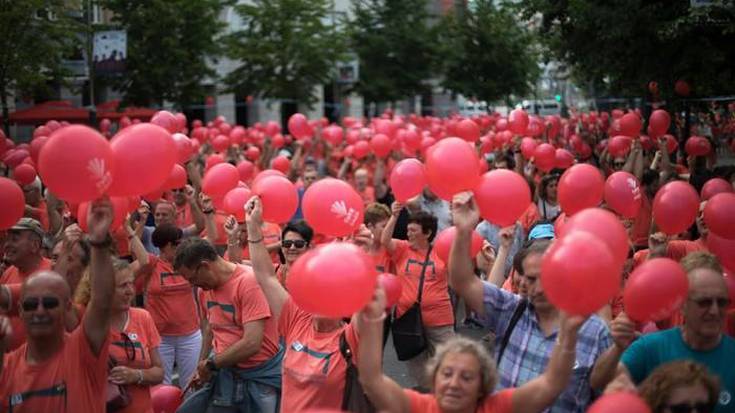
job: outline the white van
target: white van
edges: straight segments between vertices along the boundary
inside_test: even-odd
[[[530,101],[524,100],[520,106],[529,114],[534,114],[538,113],[539,116],[556,115],[560,115],[562,107],[560,102],[552,99],[548,100],[544,100]]]
[[[469,100],[460,95],[457,98],[457,102],[459,113],[463,117],[469,117],[488,114],[489,110],[487,103],[484,101]]]

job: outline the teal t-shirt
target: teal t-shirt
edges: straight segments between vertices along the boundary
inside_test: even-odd
[[[684,343],[681,330],[676,328],[666,330],[644,335],[634,342],[623,354],[622,361],[631,374],[635,383],[639,384],[659,366],[668,362],[687,359],[707,366],[711,373],[719,377],[721,388],[719,400],[715,413],[735,413],[735,402],[733,398],[735,391],[735,339],[724,336],[719,346],[708,352],[694,351]]]

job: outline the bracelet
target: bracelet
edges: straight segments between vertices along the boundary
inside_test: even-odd
[[[361,317],[364,322],[372,323],[376,323],[383,322],[386,318],[386,314],[384,311],[381,316],[373,318],[368,318],[365,313],[362,313]]]
[[[138,379],[137,384],[140,385],[144,382],[143,381],[144,378],[142,370],[138,369],[137,371],[138,375]]]
[[[264,239],[262,236],[261,238],[256,240],[252,240],[248,239],[247,242],[249,243],[253,243],[253,244],[262,242]]]
[[[87,236],[87,241],[90,246],[96,248],[107,248],[112,245],[113,240],[110,234],[108,233],[105,239],[101,241],[93,241],[88,237]]]

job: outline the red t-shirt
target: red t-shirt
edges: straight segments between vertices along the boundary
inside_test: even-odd
[[[6,269],[0,278],[0,284],[22,284],[25,279],[32,274],[38,271],[45,270],[49,270],[52,268],[51,261],[42,257],[41,260],[36,268],[26,273],[21,273],[19,269],[15,266],[11,266]],[[26,340],[26,332],[24,324],[16,312],[10,319],[12,330],[13,332],[8,349],[5,351],[11,351],[20,347]],[[20,298],[15,298],[12,300],[16,301]]]
[[[353,356],[353,363],[356,363],[356,358],[358,341],[352,324],[328,333],[315,331],[312,315],[302,310],[289,298],[282,308],[278,328],[279,334],[285,340],[286,346],[283,365],[281,412],[298,412],[313,409],[330,409],[339,410],[341,406],[345,383],[347,364],[339,349],[340,337],[343,331]]]
[[[157,349],[160,345],[160,337],[152,318],[146,310],[138,308],[130,308],[128,313],[129,317],[127,324],[122,332],[111,330],[110,335],[109,355],[115,361],[116,365],[125,366],[135,369],[148,369],[152,367],[152,362],[150,354],[153,349]],[[150,395],[150,386],[144,385],[131,384],[125,386],[131,399],[131,403],[118,413],[153,413]]]
[[[98,357],[92,353],[83,325],[70,334],[66,334],[63,348],[52,358],[40,364],[32,365],[27,364],[27,344],[4,356],[4,363],[0,381],[0,399],[2,403],[1,411],[9,412],[11,403],[13,413],[31,413],[48,412],[71,413],[75,412],[96,413],[104,413],[106,400],[109,336]]]
[[[507,389],[488,396],[480,403],[475,411],[477,413],[512,413],[512,397],[514,389]],[[408,389],[404,389],[404,394],[409,398],[410,404],[410,411],[417,413],[441,413],[436,397],[432,394],[424,394]]]
[[[181,336],[193,334],[200,327],[199,318],[192,285],[178,273],[174,272],[171,264],[154,255],[149,255],[149,263],[146,267],[147,275],[145,309],[151,314],[160,335],[169,336]]]
[[[214,290],[200,290],[200,302],[202,312],[208,321],[214,337],[213,341],[215,353],[221,353],[242,338],[244,330],[243,326],[247,323],[259,320],[264,320],[264,332],[261,348],[255,355],[237,364],[237,368],[252,368],[272,358],[278,351],[277,321],[272,317],[266,298],[259,286],[251,269],[244,266],[238,265],[231,277],[225,284]]]
[[[385,272],[390,273],[394,273],[394,268],[391,262],[391,258],[389,254],[385,248],[381,246],[378,250],[370,253],[376,268],[379,273],[383,273]]]
[[[641,190],[642,201],[638,216],[635,218],[632,230],[631,240],[635,246],[639,247],[648,245],[648,237],[651,229],[652,213],[652,204],[645,192]]]
[[[447,274],[445,263],[437,257],[434,250],[429,257],[425,273],[421,306],[422,319],[425,326],[429,327],[450,325],[454,325],[454,318],[448,290]],[[397,313],[398,317],[412,306],[417,301],[419,282],[422,268],[426,255],[426,251],[417,251],[410,248],[408,241],[393,239],[394,250],[391,256],[391,261],[394,265],[402,285],[402,292],[397,307]]]

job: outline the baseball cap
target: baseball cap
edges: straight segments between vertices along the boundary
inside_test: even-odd
[[[42,227],[39,221],[32,218],[27,217],[23,217],[12,227],[8,231],[31,231],[35,233],[43,239],[45,232]]]
[[[554,239],[555,237],[554,226],[551,224],[545,223],[543,224],[539,224],[533,227],[530,232],[528,238],[529,240],[542,239]]]

